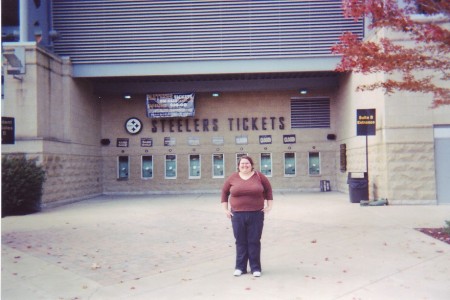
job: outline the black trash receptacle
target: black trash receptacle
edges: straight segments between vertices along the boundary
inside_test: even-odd
[[[368,200],[368,179],[367,172],[364,172],[364,173],[363,177],[359,176],[357,177],[351,172],[348,173],[348,178],[347,182],[349,185],[349,194],[351,203],[360,203],[361,200]],[[361,172],[358,173],[361,174]]]

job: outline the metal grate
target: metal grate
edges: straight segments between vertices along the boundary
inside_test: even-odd
[[[316,98],[312,99],[291,99],[291,128],[330,128],[330,100],[326,98],[321,98],[319,99]]]
[[[295,58],[331,56],[330,47],[335,44],[344,31],[351,31],[363,37],[363,22],[344,18],[340,1],[231,1],[158,1],[54,0],[52,7],[54,27],[60,34],[60,38],[55,42],[54,49],[59,55],[70,56],[74,64],[95,63],[191,61],[214,60],[270,58]]]

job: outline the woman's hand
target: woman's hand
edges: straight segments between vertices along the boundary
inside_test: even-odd
[[[229,208],[228,207],[228,202],[223,202],[222,204],[226,214],[229,219],[231,219],[231,218],[233,215]]]
[[[231,219],[233,215],[233,214],[230,210],[226,209],[225,212],[228,218]]]
[[[267,200],[267,204],[265,208],[262,211],[266,214],[270,212],[272,210],[273,200]]]
[[[262,211],[266,214],[270,212],[272,209],[272,207],[266,206]]]

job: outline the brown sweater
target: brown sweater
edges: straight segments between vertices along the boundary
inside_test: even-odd
[[[246,180],[245,180],[240,177],[238,172],[234,173],[227,178],[222,189],[221,202],[230,202],[230,204],[232,211],[256,211],[264,209],[264,200],[273,200],[272,188],[270,183],[266,176],[256,170],[252,177]]]

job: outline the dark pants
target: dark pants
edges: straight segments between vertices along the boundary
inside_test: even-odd
[[[249,263],[251,272],[261,271],[261,262],[260,258],[261,252],[261,238],[263,229],[264,217],[264,212],[260,211],[254,212],[233,212],[232,223],[234,236],[236,240],[236,268],[244,272],[244,274],[247,270],[247,263]]]

